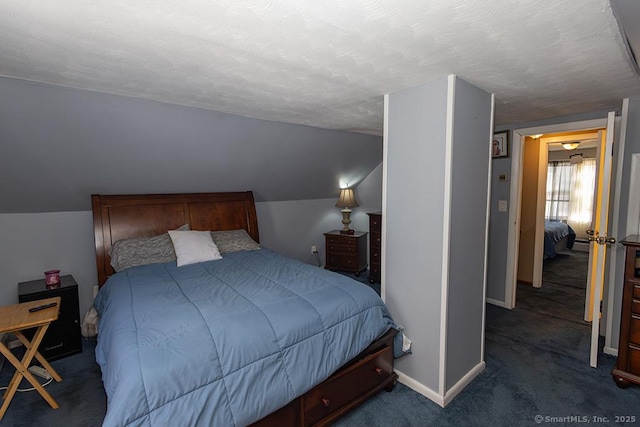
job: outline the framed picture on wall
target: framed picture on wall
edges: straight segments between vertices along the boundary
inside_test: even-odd
[[[492,143],[492,158],[504,158],[509,157],[509,131],[504,131],[502,132],[498,132],[493,134]]]

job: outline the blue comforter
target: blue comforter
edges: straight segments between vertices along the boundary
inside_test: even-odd
[[[545,221],[544,244],[544,254],[546,257],[553,258],[557,255],[555,248],[555,244],[567,236],[567,248],[571,249],[573,247],[576,235],[575,231],[567,224],[559,221]]]
[[[293,260],[266,249],[225,254],[224,259],[195,264],[178,268],[174,262],[130,268],[111,277],[96,297],[95,306],[100,315],[96,358],[101,367],[109,404],[103,426],[155,426],[164,425],[243,426],[262,418],[320,383],[394,325],[382,301],[372,289],[345,276]]]

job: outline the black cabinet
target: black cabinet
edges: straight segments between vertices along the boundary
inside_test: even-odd
[[[369,282],[372,284],[376,282],[381,283],[381,229],[382,213],[368,213],[369,217],[370,245],[369,250],[370,259],[369,276]]]
[[[53,288],[47,289],[44,279],[18,283],[19,303],[60,296],[61,302],[58,319],[49,325],[38,351],[49,361],[55,360],[82,352],[82,341],[80,325],[78,286],[71,274],[60,278],[60,285]],[[30,339],[36,330],[32,329],[24,332],[26,336]]]

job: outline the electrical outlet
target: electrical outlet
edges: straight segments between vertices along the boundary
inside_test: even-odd
[[[316,245],[312,245],[311,248],[311,253],[313,254],[317,253],[317,247]]]

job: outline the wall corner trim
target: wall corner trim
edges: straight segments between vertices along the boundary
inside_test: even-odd
[[[604,346],[603,351],[606,354],[611,355],[617,357],[618,355],[618,349],[616,348]]]
[[[442,396],[428,387],[416,380],[399,371],[395,370],[398,375],[398,381],[418,393],[426,397],[440,406],[444,408],[444,396]]]
[[[497,300],[492,298],[486,298],[486,302],[503,308],[510,309],[512,308],[505,303],[507,302]]]
[[[463,390],[470,384],[472,380],[480,374],[486,367],[485,361],[481,361],[459,380],[451,389],[446,392],[444,396],[434,391],[425,385],[401,372],[396,370],[398,377],[398,381],[418,393],[426,397],[443,408],[447,405]]]
[[[474,367],[466,374],[452,387],[448,390],[444,396],[443,401],[443,407],[447,405],[478,375],[485,369],[486,365],[484,359]]]
[[[442,244],[442,266],[441,289],[441,307],[440,340],[439,383],[439,394],[444,396],[446,385],[446,365],[448,305],[449,283],[450,253],[451,216],[452,202],[452,176],[453,170],[452,165],[454,133],[455,94],[456,82],[456,76],[452,74],[448,76],[447,83],[447,103],[445,145],[444,194]]]

